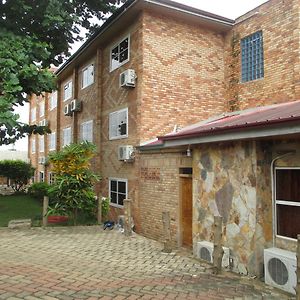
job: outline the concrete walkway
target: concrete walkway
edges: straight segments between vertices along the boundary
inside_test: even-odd
[[[51,300],[58,299],[171,299],[292,299],[288,296],[257,281],[227,273],[221,276],[215,276],[211,275],[207,265],[200,264],[197,260],[180,253],[165,254],[161,252],[162,246],[156,242],[137,235],[127,238],[117,231],[104,231],[99,227],[57,228],[50,229],[35,228],[21,231],[4,229],[0,229],[0,299],[7,299],[11,300],[22,299],[30,300],[39,299]]]

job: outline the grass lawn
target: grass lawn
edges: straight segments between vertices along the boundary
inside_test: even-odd
[[[13,219],[24,219],[29,218],[33,221],[38,218],[39,220],[42,216],[42,204],[37,201],[29,196],[25,195],[19,195],[17,196],[13,195],[11,196],[0,196],[0,227],[4,227],[8,226],[8,222]]]

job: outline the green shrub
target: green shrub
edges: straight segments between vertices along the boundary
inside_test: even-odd
[[[42,201],[44,196],[48,196],[48,192],[49,186],[46,182],[36,182],[38,183],[33,183],[28,189],[28,194],[34,198],[35,198]]]

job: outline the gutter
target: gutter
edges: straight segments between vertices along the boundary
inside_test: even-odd
[[[175,3],[175,2],[169,4],[165,3],[162,2],[164,1],[147,0],[143,0],[148,3],[153,4],[167,8],[181,12],[195,16],[200,17],[207,20],[223,24],[231,27],[234,25],[235,21],[230,19],[219,16],[209,13],[196,9],[193,11],[185,9],[185,5],[180,5],[179,3]],[[178,4],[177,7],[174,6]],[[198,11],[200,12],[195,12]]]

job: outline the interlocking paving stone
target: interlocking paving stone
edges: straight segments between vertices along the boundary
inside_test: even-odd
[[[34,300],[39,299],[52,300],[87,299],[91,300],[100,299],[197,299],[230,299],[241,300],[262,299],[266,300],[279,299],[293,299],[293,297],[265,285],[257,280],[238,276],[228,272],[218,276],[212,275],[210,266],[201,263],[183,251],[175,251],[169,254],[162,253],[162,244],[137,235],[128,238],[117,231],[103,231],[99,225],[90,227],[76,227],[34,228],[24,231],[13,231],[0,228],[0,299],[11,299]]]

